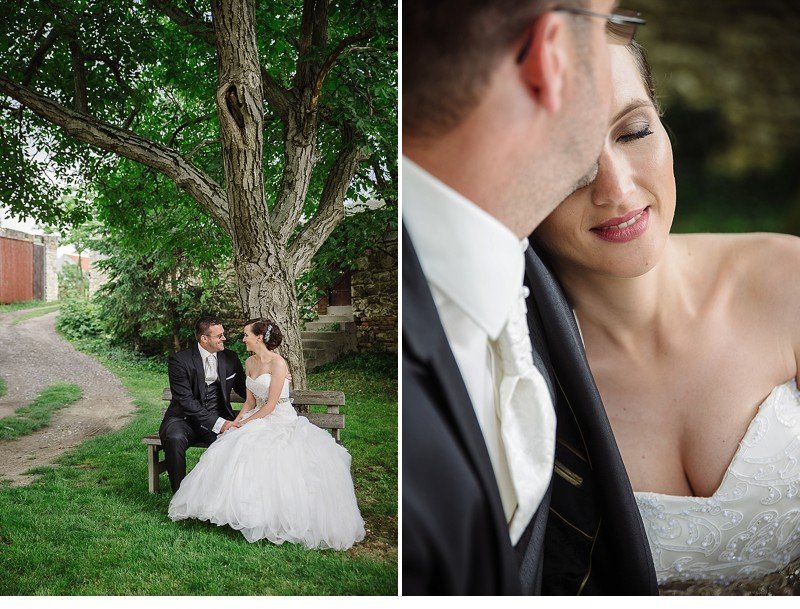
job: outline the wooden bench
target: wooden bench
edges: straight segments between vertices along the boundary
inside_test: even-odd
[[[329,430],[336,442],[341,444],[340,432],[345,426],[344,415],[339,413],[339,407],[345,404],[345,397],[342,391],[320,391],[296,390],[289,393],[298,415],[306,417],[310,422],[321,428]],[[163,449],[159,435],[155,434],[143,438],[141,442],[147,446],[148,470],[148,489],[150,493],[157,493],[159,489],[159,475],[166,470],[166,464],[164,460],[160,460],[159,453]],[[172,396],[169,388],[165,388],[162,394],[162,399],[169,402]],[[231,402],[241,403],[245,400],[232,391]],[[309,409],[314,406],[326,406],[326,412],[314,412]],[[209,444],[203,443],[193,443],[191,447],[207,448]]]

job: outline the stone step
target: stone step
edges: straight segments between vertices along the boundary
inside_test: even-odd
[[[343,315],[352,317],[353,313],[352,305],[348,305],[346,306],[329,306],[327,309],[327,315]]]
[[[301,340],[335,341],[345,334],[344,332],[322,331],[301,331]]]
[[[302,344],[304,351],[308,349],[332,350],[339,346],[344,344],[344,341],[339,340],[335,341],[308,339],[302,339]]]
[[[330,324],[330,323],[353,322],[354,320],[353,315],[320,315],[317,321]]]
[[[330,328],[335,323],[339,325],[339,331],[350,331],[354,330],[355,322],[351,320],[350,321],[334,322],[315,321],[311,322],[306,322],[305,327],[305,331],[337,331]]]

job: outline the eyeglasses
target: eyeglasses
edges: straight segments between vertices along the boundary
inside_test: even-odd
[[[585,16],[602,18],[606,20],[606,32],[612,44],[627,45],[633,40],[637,27],[646,24],[640,13],[627,9],[617,9],[612,13],[600,13],[577,7],[557,7],[550,10],[557,12],[562,12]]]
[[[223,331],[223,333],[216,335],[205,334],[204,336],[206,336],[213,339],[220,339],[225,337],[225,333]]]

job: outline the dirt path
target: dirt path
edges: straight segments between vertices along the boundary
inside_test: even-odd
[[[82,388],[84,397],[74,404],[56,412],[48,426],[29,435],[12,440],[0,440],[0,478],[10,478],[13,484],[28,484],[33,478],[23,474],[27,469],[50,464],[58,455],[91,437],[118,429],[127,422],[135,407],[120,381],[96,360],[76,350],[55,332],[56,311],[12,325],[13,320],[26,311],[0,314],[0,376],[6,380],[9,390],[0,400],[0,418],[10,415],[17,408],[31,402],[43,388],[57,382],[74,383]]]

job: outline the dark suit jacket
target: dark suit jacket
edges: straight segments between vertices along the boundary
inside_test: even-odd
[[[450,348],[429,289],[407,233],[403,228],[403,396],[402,415],[403,469],[402,489],[403,504],[403,591],[404,595],[429,594],[521,594],[517,559],[511,544],[497,485],[479,424],[458,367]]]
[[[205,373],[198,346],[195,342],[190,348],[174,353],[168,360],[168,372],[172,399],[164,417],[173,417],[186,418],[190,424],[211,431],[220,414],[206,409],[203,404],[203,396],[205,392]],[[218,376],[222,390],[224,415],[232,420],[235,416],[230,404],[231,388],[240,396],[246,396],[245,373],[238,356],[235,352],[226,349],[217,353]]]
[[[526,254],[526,281],[531,290],[528,306],[532,342],[541,344],[543,338],[547,348],[541,352],[548,360],[556,386],[557,439],[550,511],[544,547],[542,593],[547,594],[658,594],[655,572],[645,532],[632,490],[601,400],[589,368],[573,314],[559,285],[537,254],[530,247]]]
[[[625,502],[619,516],[607,515],[615,524],[603,529],[604,535],[600,544],[597,527],[591,530],[588,540],[559,518],[582,518],[582,502],[589,500],[588,519],[619,509],[616,503],[610,507],[597,498],[598,489],[589,483],[563,490],[562,477],[554,475],[550,490],[559,497],[557,510],[551,511],[548,493],[516,548],[512,547],[488,453],[466,389],[448,343],[426,281],[409,237],[403,233],[403,594],[519,594],[624,591],[634,593],[656,590],[653,568],[638,511]],[[570,388],[566,393],[558,385],[547,349],[547,340],[556,341],[560,351],[576,347],[560,342],[567,327],[557,313],[565,304],[546,298],[542,304],[550,329],[545,332],[536,300],[528,302],[534,361],[547,380],[559,417],[564,417],[568,399],[584,398],[589,388]],[[542,264],[526,271],[532,290],[544,289],[561,291]],[[634,556],[615,561],[606,568],[595,565],[593,560],[610,548],[626,552],[631,545]],[[614,467],[622,468],[609,428],[607,436],[600,432],[601,445],[592,449],[601,464],[610,442],[618,460],[609,459]],[[604,430],[609,427],[598,398],[591,408],[580,408],[582,424],[592,427],[592,421],[585,421],[600,405]],[[557,364],[572,366],[584,356],[579,342],[579,356],[558,353]],[[588,367],[564,376],[571,382],[586,384]],[[557,444],[558,463],[572,463]],[[609,480],[619,486],[619,470],[609,473]],[[621,530],[624,535],[618,544],[608,538]],[[615,499],[616,486],[601,496]],[[559,433],[568,426],[558,418]],[[627,484],[628,499],[634,499]],[[618,565],[619,572],[607,573]],[[543,271],[551,284],[541,278]]]

